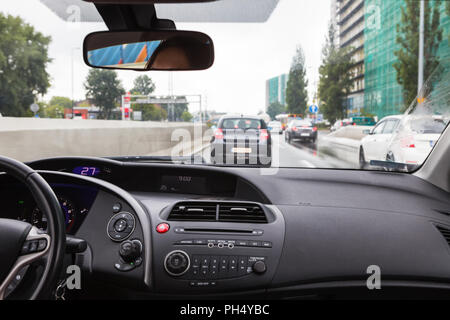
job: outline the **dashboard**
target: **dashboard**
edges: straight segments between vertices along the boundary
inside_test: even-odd
[[[383,294],[403,288],[410,292],[432,291],[449,295],[450,282],[450,194],[420,179],[408,174],[337,170],[299,169],[280,168],[275,175],[263,176],[257,168],[234,168],[156,163],[122,162],[108,159],[75,157],[46,159],[30,163],[50,184],[59,199],[69,235],[86,240],[89,249],[76,255],[75,260],[91,280],[87,290],[94,296],[115,297],[185,297],[195,295],[203,297],[237,297],[315,298],[341,296],[349,290],[356,296],[369,294],[366,285],[368,266],[380,266],[386,289]],[[45,230],[45,217],[36,206],[29,192],[6,175],[0,175],[0,187],[5,200],[3,204],[8,216],[27,221]]]

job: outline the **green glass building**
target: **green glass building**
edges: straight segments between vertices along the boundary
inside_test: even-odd
[[[401,7],[405,5],[404,0],[365,0],[365,27],[364,32],[365,72],[364,112],[376,115],[379,119],[387,115],[398,114],[404,105],[402,88],[398,83],[396,77],[396,72],[392,65],[397,61],[394,52],[400,48],[396,41],[397,33],[396,26],[401,23]],[[438,54],[441,59],[448,57],[449,53],[449,45],[448,41],[450,22],[445,10],[445,1],[436,0],[432,3],[439,6],[441,14],[441,21],[440,25],[443,30],[443,39],[438,51]]]
[[[286,105],[286,91],[288,79],[288,75],[283,73],[282,75],[270,79],[266,81],[266,110],[271,103],[278,102],[282,104],[282,105]]]

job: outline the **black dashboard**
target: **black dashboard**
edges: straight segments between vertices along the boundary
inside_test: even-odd
[[[132,163],[96,158],[55,158],[28,163],[50,183],[59,199],[66,218],[67,233],[88,241],[88,250],[77,257],[77,261],[95,282],[112,286],[132,297],[182,297],[195,295],[211,297],[240,296],[296,298],[329,296],[345,288],[367,293],[368,266],[380,266],[384,285],[391,289],[442,290],[447,294],[450,286],[450,195],[413,175],[345,170],[294,169],[281,168],[273,175],[261,174],[258,168],[231,168],[153,163]],[[45,228],[45,219],[26,190],[4,175],[0,177],[0,186],[9,215]]]

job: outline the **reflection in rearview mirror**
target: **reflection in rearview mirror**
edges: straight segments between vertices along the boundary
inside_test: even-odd
[[[145,70],[148,62],[156,50],[163,41],[150,41],[146,42],[143,42],[124,44],[87,51],[87,58],[90,65],[96,67],[104,67],[120,69],[141,69]]]
[[[88,35],[85,40],[84,45],[84,55],[85,61],[89,66],[99,68],[141,70],[203,70],[208,68],[213,64],[214,58],[214,49],[212,40],[207,35],[197,32],[170,30],[172,31],[145,31],[117,32],[99,32]]]

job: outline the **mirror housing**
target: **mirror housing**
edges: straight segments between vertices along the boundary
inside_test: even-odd
[[[369,135],[373,134],[373,131],[370,129],[366,129],[361,132],[364,134]]]
[[[84,60],[87,65],[94,68],[146,71],[152,70],[171,71],[204,70],[210,68],[214,61],[214,47],[212,39],[207,35],[203,33],[191,31],[166,30],[162,31],[113,31],[95,32],[88,35],[84,40],[83,49]]]

